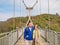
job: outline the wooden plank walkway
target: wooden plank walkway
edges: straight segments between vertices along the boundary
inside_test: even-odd
[[[23,37],[23,35],[19,41],[18,39],[18,42],[14,45],[25,45],[25,43]],[[40,41],[39,42],[40,44],[38,45],[49,45],[49,43],[47,43],[40,35]]]
[[[25,45],[25,42],[23,36],[19,39],[21,40],[17,40],[19,41],[14,45]]]

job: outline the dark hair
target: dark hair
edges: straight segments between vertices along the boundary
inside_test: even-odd
[[[34,25],[34,30],[35,28],[35,26],[37,23]],[[37,28],[39,28],[38,25]]]
[[[31,22],[30,20],[27,25],[28,26],[30,22],[31,24]]]

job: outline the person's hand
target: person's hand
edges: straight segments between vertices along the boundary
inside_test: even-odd
[[[24,40],[25,42],[25,39]]]
[[[35,38],[33,40],[35,43]]]

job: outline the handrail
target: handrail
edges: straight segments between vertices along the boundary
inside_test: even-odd
[[[15,45],[15,44],[21,36],[23,32],[22,29],[18,29],[14,30],[5,34],[5,36],[1,37],[0,38],[0,45]]]
[[[45,29],[47,30],[40,29],[41,33],[42,33],[41,36],[47,40],[50,44],[51,45],[58,45],[60,42],[60,32],[58,32],[51,30]]]

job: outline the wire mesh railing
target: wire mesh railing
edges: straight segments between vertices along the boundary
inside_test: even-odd
[[[41,33],[41,36],[45,39],[47,39],[45,40],[49,42],[49,45],[60,45],[60,31],[59,33],[52,30],[44,30],[40,29]]]
[[[5,35],[6,36],[0,37],[0,45],[15,45],[15,44],[22,35],[23,34],[23,30],[22,29],[18,29],[14,31],[12,31],[10,32]]]

